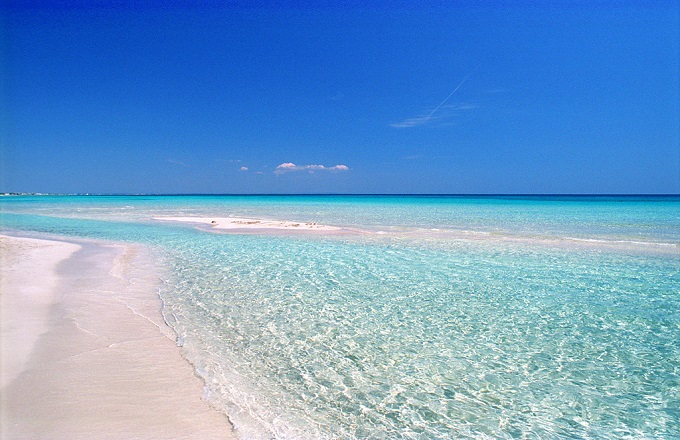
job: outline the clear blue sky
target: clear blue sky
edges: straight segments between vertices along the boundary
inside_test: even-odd
[[[1,4],[2,103],[0,192],[115,193],[680,193],[680,19],[678,2],[596,1],[511,2],[428,2],[375,2],[369,7],[326,1],[315,7],[299,2],[195,2],[127,1],[53,1],[51,7],[34,0],[6,0]]]

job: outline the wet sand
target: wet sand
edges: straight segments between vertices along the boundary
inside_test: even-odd
[[[82,242],[75,243],[0,236],[0,355],[1,365],[0,430],[2,439],[227,439],[234,437],[226,417],[208,406],[202,399],[203,383],[194,374],[192,366],[181,356],[174,334],[163,320],[157,291],[160,281],[158,269],[142,249],[136,246]]]

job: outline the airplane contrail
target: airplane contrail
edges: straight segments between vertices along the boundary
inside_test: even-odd
[[[462,80],[450,94],[437,106],[432,110],[428,116],[424,119],[423,123],[428,121],[433,114],[452,97],[455,93],[468,79],[477,69],[479,66],[478,64],[469,74],[462,79]]]

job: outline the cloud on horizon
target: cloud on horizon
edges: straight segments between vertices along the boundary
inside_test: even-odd
[[[340,164],[330,167],[322,165],[298,165],[288,162],[278,165],[274,171],[274,173],[278,175],[290,172],[305,171],[312,173],[319,171],[327,171],[332,172],[343,171],[347,171],[350,169],[345,165]]]

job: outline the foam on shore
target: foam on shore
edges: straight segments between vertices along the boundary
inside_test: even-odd
[[[2,304],[2,392],[0,411],[1,437],[9,439],[49,438],[54,439],[161,438],[212,439],[234,438],[225,416],[209,407],[201,398],[203,384],[195,375],[192,367],[181,355],[173,332],[164,322],[157,292],[159,280],[153,263],[139,246],[82,242],[78,244],[2,236],[1,294]]]

